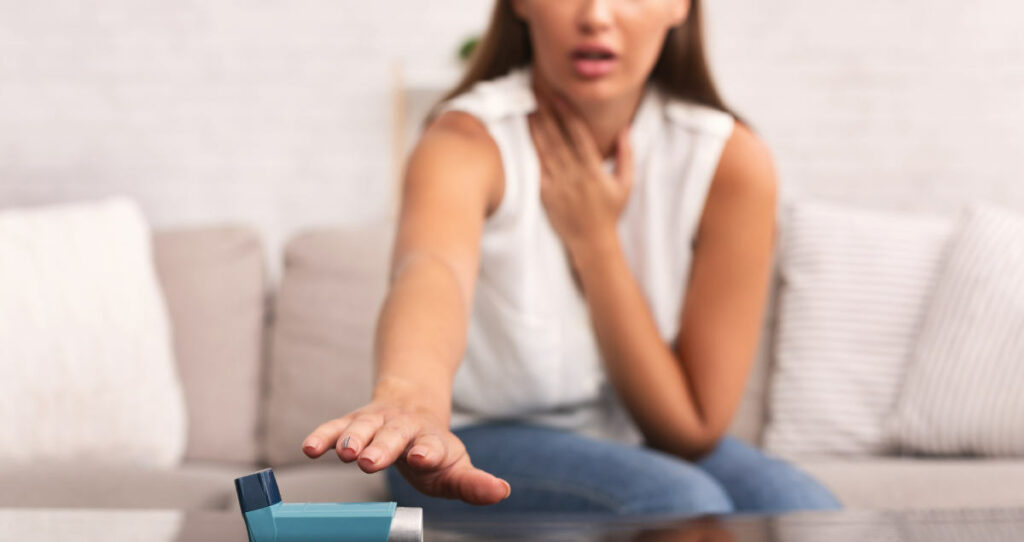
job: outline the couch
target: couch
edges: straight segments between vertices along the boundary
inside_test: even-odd
[[[0,466],[0,507],[80,507],[232,509],[236,506],[232,478],[272,465],[286,499],[296,501],[358,501],[387,499],[382,473],[368,475],[328,453],[316,461],[305,458],[300,449],[303,437],[319,423],[360,406],[368,400],[372,380],[371,343],[376,314],[385,293],[392,229],[385,225],[359,228],[326,228],[298,234],[286,245],[281,280],[268,281],[265,255],[258,233],[244,226],[223,226],[157,231],[154,235],[155,263],[173,324],[176,360],[186,396],[189,421],[187,456],[178,468],[163,470],[128,466],[62,465]],[[836,457],[798,463],[829,486],[848,508],[946,508],[1024,506],[1024,461],[895,457],[848,458]],[[730,433],[758,445],[766,418],[765,404],[774,318],[770,305],[760,354]]]

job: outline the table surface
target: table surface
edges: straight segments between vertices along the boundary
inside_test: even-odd
[[[1024,541],[1024,509],[996,509],[991,510],[895,511],[854,511],[799,513],[777,516],[730,516],[689,519],[673,518],[643,518],[595,520],[581,517],[524,515],[507,516],[502,519],[468,517],[437,520],[426,517],[425,542],[474,542],[488,540],[574,541],[721,542],[776,541],[882,542]],[[185,512],[170,510],[9,509],[0,509],[0,540],[38,541],[45,542],[62,540],[118,542],[122,540],[164,542],[242,541],[247,539],[241,515],[235,512]]]

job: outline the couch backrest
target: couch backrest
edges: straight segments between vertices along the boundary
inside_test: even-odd
[[[270,346],[269,382],[264,447],[270,465],[307,462],[308,458],[301,452],[301,442],[317,425],[361,407],[369,401],[373,382],[372,345],[378,311],[386,293],[387,273],[393,234],[390,225],[358,229],[325,229],[297,235],[286,245],[282,280],[275,298]]]
[[[263,250],[257,233],[247,228],[226,226],[208,228],[158,231],[154,235],[155,263],[171,317],[175,354],[186,397],[189,423],[186,461],[226,461],[252,463],[258,458],[257,436],[259,419],[266,288]]]

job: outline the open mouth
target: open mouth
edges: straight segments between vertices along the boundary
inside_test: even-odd
[[[606,60],[615,59],[615,54],[609,51],[597,50],[578,50],[573,52],[572,56],[574,59],[595,60]]]
[[[591,79],[601,77],[607,75],[614,69],[617,59],[617,55],[611,50],[602,46],[585,46],[574,49],[571,53],[571,57],[574,70],[580,77]]]

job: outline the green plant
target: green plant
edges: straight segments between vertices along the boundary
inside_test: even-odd
[[[464,62],[468,61],[479,42],[479,36],[474,35],[467,38],[462,42],[458,49],[458,58]]]

